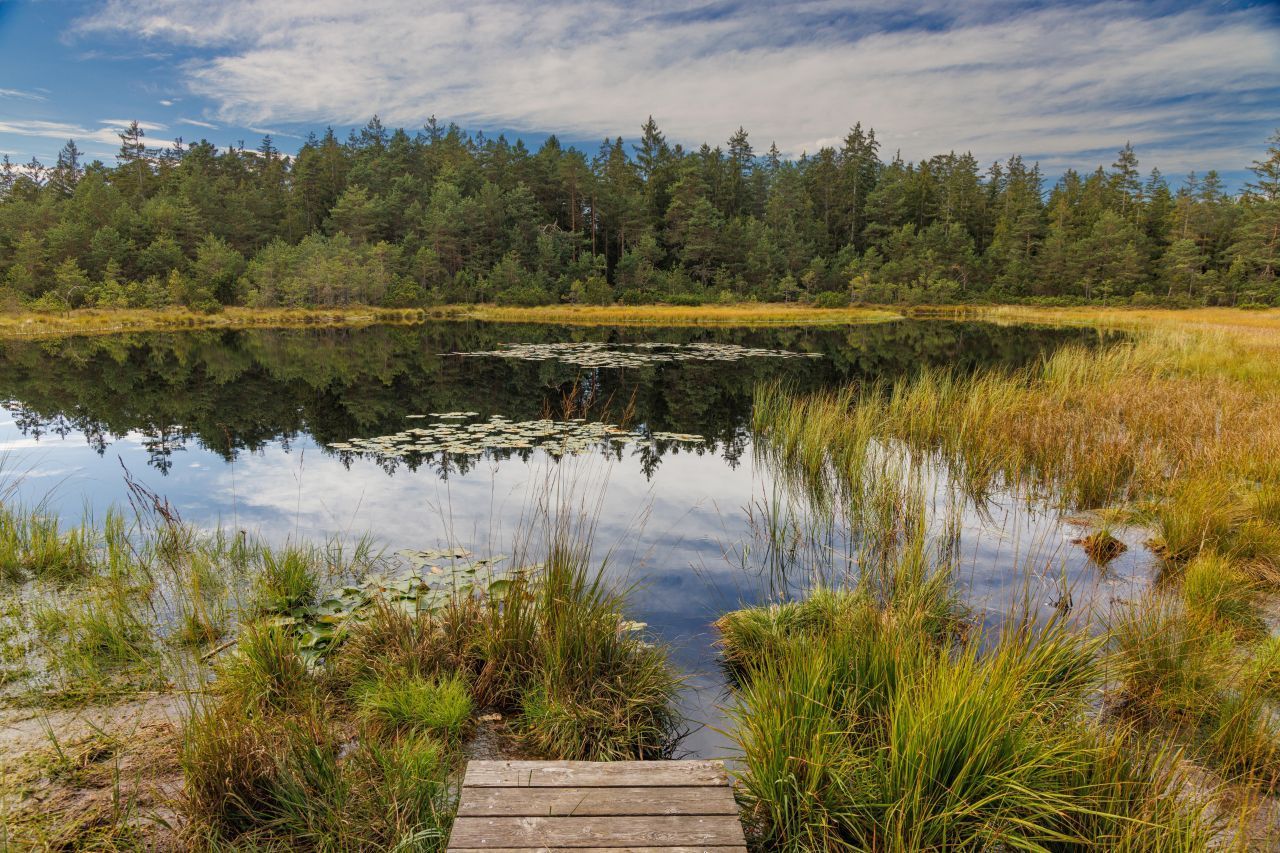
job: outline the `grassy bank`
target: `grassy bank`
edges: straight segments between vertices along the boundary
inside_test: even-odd
[[[313,309],[256,309],[231,307],[211,314],[175,308],[160,310],[128,309],[81,309],[59,313],[21,311],[0,313],[0,338],[44,338],[74,335],[153,331],[178,331],[200,329],[319,327],[357,327],[380,323],[417,323],[427,315],[421,309],[392,309],[358,306],[349,308]]]
[[[1210,775],[1235,802],[1269,802],[1280,781],[1280,720],[1277,716],[1275,606],[1280,593],[1280,381],[1280,315],[1275,312],[1043,311],[999,308],[979,313],[984,319],[1104,325],[1131,331],[1128,341],[1100,347],[1065,347],[1027,369],[964,374],[930,369],[894,386],[874,384],[800,398],[774,386],[758,389],[755,428],[765,453],[817,504],[839,508],[872,537],[889,523],[876,509],[876,492],[886,470],[913,471],[921,463],[942,466],[976,507],[997,491],[1066,513],[1086,511],[1097,529],[1085,544],[1101,548],[1116,523],[1148,528],[1153,558],[1149,590],[1096,616],[1100,639],[1089,654],[1091,714],[1079,705],[1070,717],[1089,716],[1122,740],[1108,749],[1149,754],[1152,740],[1184,750],[1178,761]],[[1003,638],[981,659],[960,658],[976,690],[996,689],[999,680],[983,661],[1040,654],[1024,637]],[[946,713],[972,705],[973,696],[948,696]],[[776,712],[746,703],[751,726]],[[1164,848],[1128,840],[1126,849],[1200,849],[1191,843]],[[1005,697],[1012,714],[1026,709],[1016,697]],[[895,717],[880,723],[891,735],[899,730]],[[778,668],[800,654],[782,652]],[[1066,730],[1038,735],[1046,744]],[[772,784],[769,769],[753,785]],[[1217,816],[1233,809],[1220,799]],[[768,678],[796,677],[787,669]]]
[[[623,616],[623,597],[603,582],[604,568],[592,556],[589,525],[541,514],[505,572],[459,548],[396,559],[373,553],[365,544],[269,548],[246,537],[199,533],[181,522],[163,502],[136,489],[137,521],[116,513],[68,526],[37,509],[0,505],[0,684],[15,723],[48,717],[44,739],[0,743],[0,849],[150,849],[170,846],[248,849],[441,850],[452,819],[456,783],[466,746],[480,732],[506,754],[572,759],[652,758],[668,756],[683,725],[672,704],[679,683],[664,652]],[[162,735],[143,739],[107,720],[85,732],[60,710],[103,704],[116,708],[162,704],[176,717]]]
[[[697,306],[653,305],[629,306],[617,305],[605,306],[561,305],[557,306],[519,307],[485,305],[469,306],[462,310],[466,317],[496,322],[549,323],[584,326],[614,325],[629,326],[822,326],[884,321],[898,319],[902,315],[889,308],[844,308],[826,309],[792,303],[741,303],[725,305],[713,304]]]
[[[898,319],[900,315],[888,309],[819,309],[792,304],[745,304],[686,307],[664,305],[634,306],[552,306],[526,308],[485,305],[454,305],[420,309],[392,309],[363,306],[323,309],[261,309],[230,307],[212,314],[177,308],[158,310],[130,309],[81,309],[59,313],[20,311],[0,314],[0,338],[38,338],[85,334],[230,328],[352,327],[386,323],[410,324],[432,319],[473,319],[496,322],[544,323],[573,325],[702,326],[838,325]]]
[[[422,309],[393,309],[364,306],[322,309],[259,309],[232,307],[210,314],[182,309],[80,309],[59,313],[23,311],[0,313],[0,337],[32,338],[134,331],[178,331],[186,329],[216,328],[361,326],[377,323],[414,323],[433,318],[594,326],[829,326],[894,320],[906,316],[925,318],[971,319],[995,322],[1135,328],[1166,327],[1264,331],[1280,329],[1280,311],[1243,311],[1221,308],[1185,310],[1109,308],[1038,308],[1022,306],[951,306],[818,308],[796,303],[742,303],[693,306],[656,305],[622,306],[563,305],[528,307],[487,305],[445,305]]]
[[[743,755],[742,796],[748,828],[760,850],[1083,850],[1194,851],[1207,849],[1218,828],[1204,806],[1188,795],[1190,778],[1173,753],[1152,741],[1094,724],[1088,713],[1089,697],[1103,676],[1096,659],[1097,643],[1054,624],[1044,629],[1012,628],[986,651],[946,630],[948,584],[922,583],[912,569],[912,579],[900,578],[888,599],[861,585],[842,591],[819,591],[804,602],[735,611],[719,620],[725,652],[737,672],[736,738]]]

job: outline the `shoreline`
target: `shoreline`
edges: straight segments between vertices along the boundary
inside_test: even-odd
[[[1046,308],[1020,305],[880,306],[821,308],[784,303],[741,303],[690,307],[657,304],[636,306],[554,306],[520,307],[488,305],[455,305],[426,308],[382,308],[362,306],[320,309],[262,309],[231,307],[211,315],[183,310],[109,309],[79,309],[63,314],[20,312],[0,315],[0,339],[36,339],[88,335],[220,329],[277,328],[359,328],[371,325],[414,325],[435,320],[470,320],[495,323],[556,324],[579,327],[618,326],[643,327],[823,327],[897,321],[903,319],[971,320],[984,322],[1131,328],[1174,325],[1180,327],[1260,333],[1280,331],[1280,309],[1258,311],[1229,308],[1165,309],[1157,308],[1095,307]]]

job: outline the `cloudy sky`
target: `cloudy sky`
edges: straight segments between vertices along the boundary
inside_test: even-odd
[[[650,113],[671,139],[690,145],[721,142],[741,124],[761,151],[773,141],[790,156],[836,142],[856,120],[875,128],[886,152],[914,159],[951,150],[970,150],[984,163],[1016,152],[1040,161],[1049,172],[1108,164],[1126,139],[1136,146],[1144,170],[1155,164],[1169,175],[1216,167],[1238,180],[1280,121],[1280,5],[1273,2],[1161,2],[1052,3],[1033,0],[789,2],[584,2],[380,0],[143,0],[0,2],[0,151],[24,161],[34,154],[47,162],[70,136],[95,157],[112,158],[119,124],[137,118],[153,140],[208,138],[215,143],[256,145],[265,131],[289,151],[310,131],[363,124],[374,112],[389,126],[419,127],[431,115],[477,130],[540,141],[549,132],[592,149],[605,135],[632,138]]]

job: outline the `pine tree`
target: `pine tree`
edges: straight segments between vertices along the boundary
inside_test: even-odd
[[[145,196],[147,180],[150,172],[146,146],[143,141],[145,133],[136,120],[130,122],[128,128],[118,134],[121,144],[117,157],[121,173],[129,176],[132,183],[132,189],[135,199],[140,199]]]

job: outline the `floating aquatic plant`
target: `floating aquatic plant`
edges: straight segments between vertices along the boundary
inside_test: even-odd
[[[338,588],[317,604],[297,606],[277,613],[271,621],[295,634],[298,639],[300,656],[310,666],[314,666],[345,639],[352,620],[362,620],[379,601],[401,610],[410,616],[436,612],[447,605],[453,596],[477,593],[500,597],[510,583],[510,579],[496,576],[495,566],[506,558],[499,556],[470,560],[471,552],[461,548],[422,551],[404,550],[396,552],[410,564],[409,569],[390,575],[368,574],[357,583]],[[516,569],[516,573],[538,568],[533,566]]]
[[[630,344],[613,344],[601,342],[558,342],[544,343],[503,344],[498,350],[456,353],[463,356],[486,356],[535,361],[554,360],[581,367],[596,368],[614,368],[639,367],[657,363],[692,361],[730,362],[748,358],[820,358],[822,354],[748,347],[732,344],[703,342],[684,344],[649,342]]]
[[[466,455],[480,455],[488,451],[503,450],[541,449],[556,457],[583,453],[606,442],[625,444],[659,441],[682,443],[703,442],[703,437],[695,434],[659,431],[649,432],[630,430],[617,426],[578,418],[565,421],[545,419],[517,423],[497,414],[485,421],[465,422],[477,416],[475,412],[452,412],[432,415],[440,421],[428,426],[410,428],[395,434],[330,443],[329,447],[338,451],[367,453],[386,458],[439,453]]]

